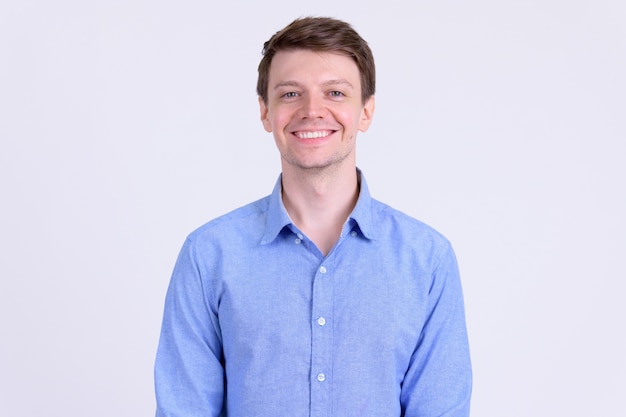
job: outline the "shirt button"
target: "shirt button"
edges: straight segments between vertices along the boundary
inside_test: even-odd
[[[321,318],[318,318],[317,322],[319,326],[324,326],[326,323],[326,321],[324,317],[319,317]]]
[[[319,373],[317,376],[317,380],[320,382],[324,382],[326,378],[325,374],[323,373]]]
[[[298,239],[295,239],[295,243],[296,245],[301,243],[301,239],[300,238],[296,238]]]
[[[357,232],[355,231],[351,231],[350,235],[353,237],[356,237],[357,236]]]
[[[300,241],[301,240],[303,239],[303,235],[301,233],[297,233],[297,237]]]
[[[326,267],[325,266],[321,266],[319,269],[319,271],[321,274],[325,274],[327,271]]]

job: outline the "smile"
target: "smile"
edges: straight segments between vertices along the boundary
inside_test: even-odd
[[[328,136],[333,132],[330,130],[322,130],[324,131],[319,131],[295,132],[294,134],[301,139],[308,139],[323,138]]]

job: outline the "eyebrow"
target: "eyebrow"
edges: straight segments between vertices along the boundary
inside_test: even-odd
[[[345,79],[337,79],[335,80],[329,80],[322,83],[321,86],[326,87],[336,85],[345,85],[353,89],[354,87],[350,82]],[[296,81],[292,81],[288,80],[283,82],[277,83],[274,87],[274,91],[282,87],[299,87],[302,85]]]

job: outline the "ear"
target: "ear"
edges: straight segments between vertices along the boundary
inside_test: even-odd
[[[263,124],[264,128],[268,133],[272,132],[272,128],[271,123],[268,117],[268,110],[267,106],[263,100],[259,95],[258,100],[260,108],[260,118]]]
[[[361,112],[359,123],[359,131],[363,132],[367,131],[371,123],[373,117],[375,106],[375,100],[372,94],[366,101]]]

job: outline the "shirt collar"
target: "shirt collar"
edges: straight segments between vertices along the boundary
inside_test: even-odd
[[[282,174],[280,174],[276,182],[273,191],[269,197],[268,206],[266,214],[266,221],[264,233],[260,243],[265,244],[272,242],[283,229],[285,227],[292,223],[282,201]]]
[[[260,243],[265,244],[272,242],[285,227],[290,225],[292,222],[284,206],[282,199],[282,173],[277,180],[271,195],[269,196],[268,207],[266,215],[266,221],[265,230]],[[360,169],[357,168],[360,190],[357,202],[350,216],[348,221],[357,225],[364,237],[371,240],[375,239],[375,226],[372,220],[372,211],[371,207],[372,199],[365,178]]]
[[[365,238],[372,240],[376,240],[376,228],[374,223],[372,220],[372,199],[365,178],[360,169],[357,168],[358,179],[360,188],[358,200],[349,218],[350,220],[355,222]]]

